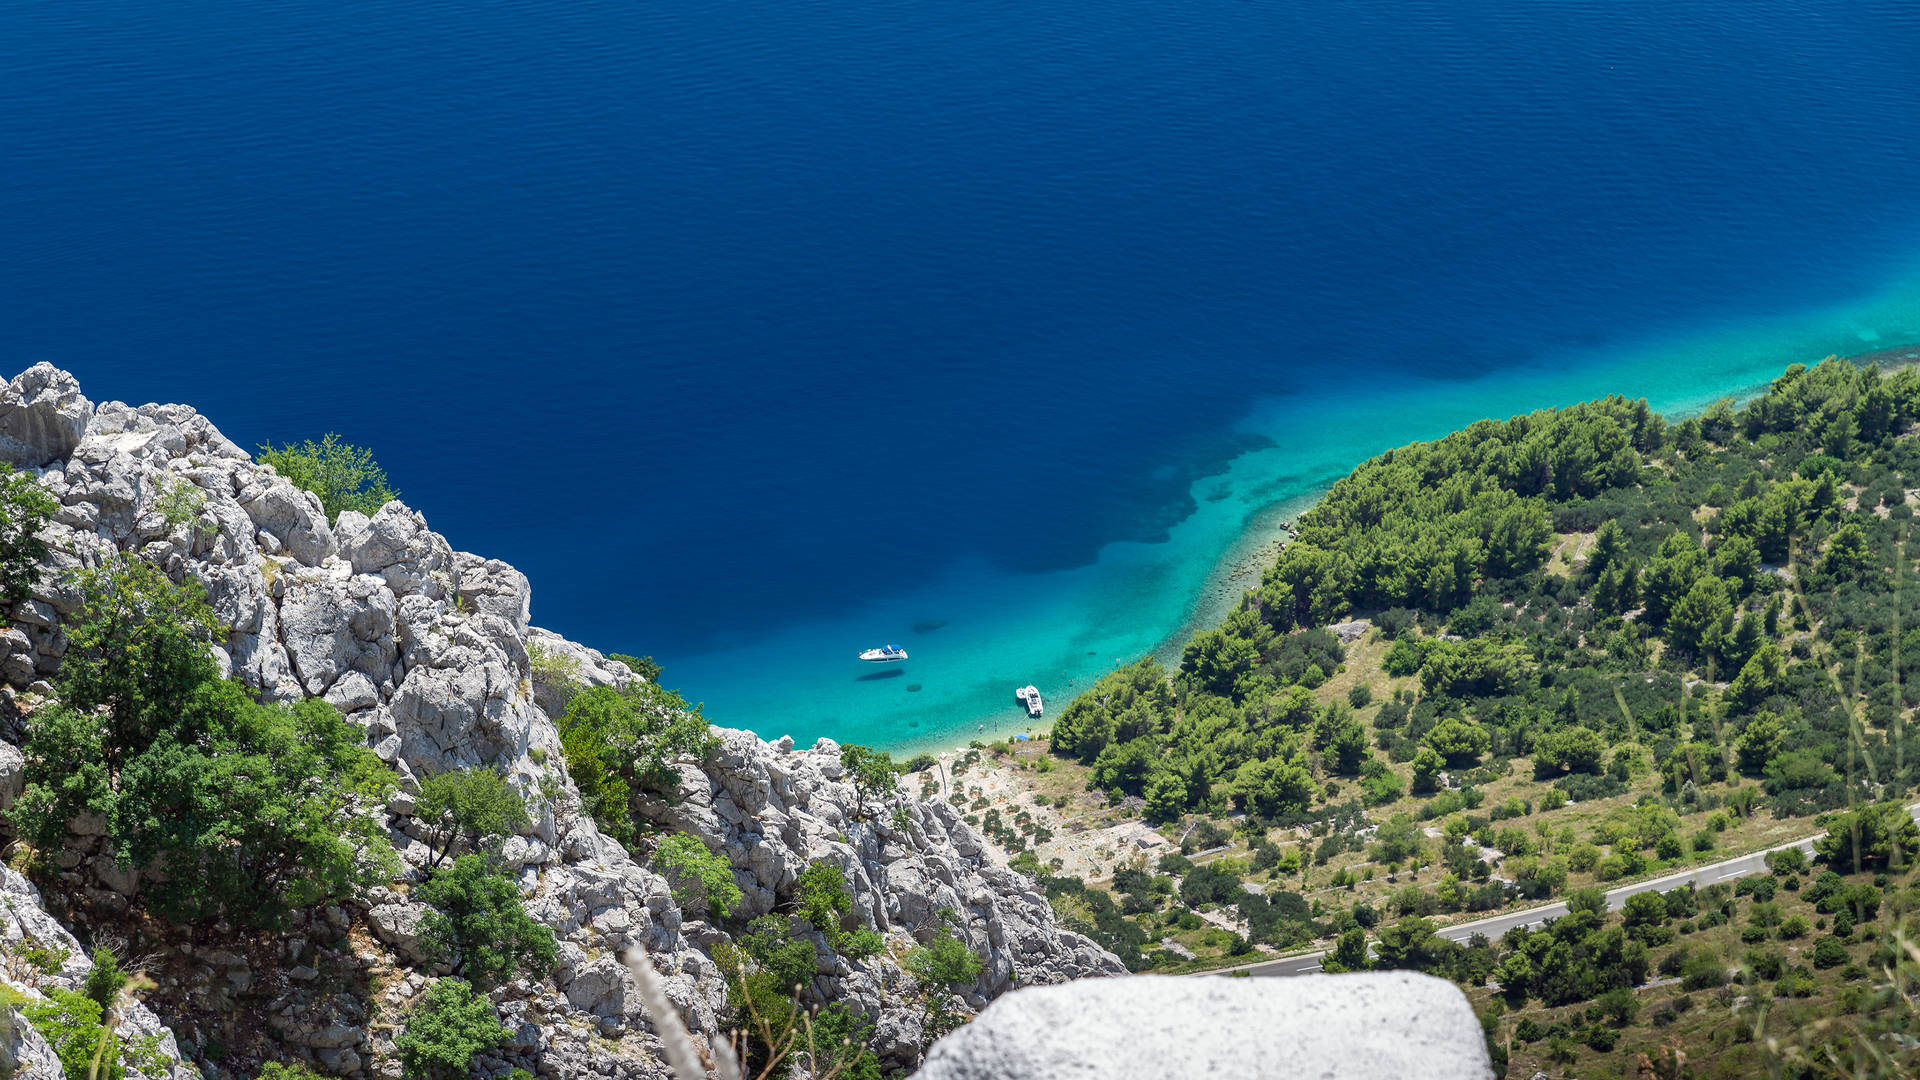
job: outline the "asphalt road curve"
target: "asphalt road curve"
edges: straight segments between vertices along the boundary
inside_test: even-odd
[[[1765,858],[1774,851],[1797,848],[1812,857],[1814,837],[1804,839],[1761,851],[1613,889],[1606,894],[1609,910],[1620,910],[1629,896],[1648,891],[1665,891],[1690,883],[1697,888],[1766,871]],[[1564,916],[1568,909],[1563,901],[1440,928],[1437,932],[1440,937],[1463,943],[1477,933],[1495,940],[1514,927],[1538,925],[1546,920]],[[1325,952],[1316,952],[1202,973],[1206,975],[1223,975],[1236,971],[1244,971],[1253,976],[1291,976],[1318,972]],[[1908,808],[1916,820],[1920,820],[1920,803]]]

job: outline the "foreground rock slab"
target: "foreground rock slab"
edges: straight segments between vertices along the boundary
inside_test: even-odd
[[[1493,1075],[1477,1018],[1460,990],[1444,980],[1407,971],[1272,979],[1189,978],[1142,976],[1027,988],[999,998],[972,1023],[937,1043],[916,1080],[1162,1080],[1252,1078],[1331,1080],[1490,1080]]]

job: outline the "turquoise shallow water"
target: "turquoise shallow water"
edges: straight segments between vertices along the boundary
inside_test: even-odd
[[[1920,252],[1919,7],[1910,0],[1537,0],[1504,4],[1451,0],[738,0],[734,2],[70,0],[0,5],[0,58],[12,107],[0,110],[0,361],[68,366],[94,397],[192,403],[244,446],[336,433],[374,449],[408,500],[459,547],[512,562],[531,578],[535,621],[598,648],[662,657],[670,679],[727,724],[907,747],[1017,722],[1012,687],[1036,681],[1056,706],[1093,674],[1173,640],[1233,597],[1212,568],[1246,562],[1248,522],[1265,506],[1307,496],[1369,453],[1478,418],[1618,390],[1679,407],[1765,379],[1787,361],[1915,339],[1902,273]],[[895,639],[914,652],[898,673],[861,667],[856,650]]]
[[[1798,312],[1741,314],[1670,336],[1598,350],[1566,350],[1553,363],[1466,380],[1427,380],[1350,372],[1344,381],[1332,375],[1314,394],[1255,401],[1237,429],[1272,440],[1191,485],[1196,509],[1162,543],[1109,543],[1091,565],[1053,573],[1015,574],[974,562],[957,563],[921,587],[871,599],[831,618],[809,621],[723,651],[669,660],[669,680],[704,700],[713,719],[807,742],[821,736],[904,751],[937,748],[1034,729],[1012,692],[1029,681],[1041,689],[1052,713],[1103,672],[1157,650],[1171,663],[1191,630],[1221,618],[1254,576],[1233,579],[1234,568],[1251,565],[1273,519],[1298,513],[1327,485],[1373,454],[1415,439],[1436,437],[1487,416],[1499,417],[1615,393],[1645,398],[1668,415],[1698,411],[1720,397],[1752,394],[1793,362],[1816,362],[1828,354],[1859,355],[1920,341],[1920,272],[1858,301]],[[879,667],[856,660],[857,648],[891,642],[907,646],[911,660]]]

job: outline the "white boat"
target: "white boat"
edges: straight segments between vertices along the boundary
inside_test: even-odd
[[[867,649],[859,654],[859,660],[878,663],[904,661],[908,659],[908,654],[906,650],[897,644],[890,644],[881,648]]]
[[[1025,706],[1031,718],[1040,718],[1043,714],[1043,703],[1041,694],[1035,686],[1029,685],[1016,690],[1015,695]]]

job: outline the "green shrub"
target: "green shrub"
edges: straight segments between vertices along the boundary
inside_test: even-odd
[[[317,1072],[303,1062],[283,1063],[270,1061],[263,1064],[255,1080],[326,1080],[325,1076]]]
[[[705,907],[717,918],[724,919],[743,896],[733,878],[731,867],[725,858],[711,851],[697,838],[677,833],[663,839],[654,853],[655,864],[668,879],[676,900],[684,907]]]
[[[865,960],[879,954],[885,948],[885,940],[878,932],[869,927],[862,925],[844,937],[837,950],[849,960],[858,961]]]
[[[429,989],[395,1041],[406,1076],[420,1080],[447,1080],[468,1075],[475,1055],[495,1048],[511,1037],[513,1033],[499,1022],[492,1002],[476,992],[470,984],[458,978],[442,978]]]
[[[275,447],[270,443],[260,446],[257,459],[297,486],[319,496],[330,522],[337,521],[340,512],[351,510],[373,517],[387,502],[400,498],[399,493],[391,489],[385,472],[374,459],[369,449],[340,441],[336,433],[327,433],[318,444],[309,439],[298,446]]]
[[[481,856],[467,855],[457,858],[450,868],[435,874],[417,890],[417,898],[431,907],[423,921],[422,940],[432,954],[457,957],[453,971],[485,989],[512,978],[523,969],[538,977],[550,972],[557,958],[552,929],[533,921],[526,913],[517,884],[491,869]]]
[[[1812,955],[1814,966],[1824,969],[1835,967],[1848,962],[1849,955],[1843,943],[1835,937],[1825,937],[1816,942]]]
[[[170,531],[197,519],[205,505],[207,497],[205,492],[188,480],[182,478],[165,482],[160,496],[155,502],[155,509],[161,516]]]
[[[57,973],[62,967],[71,954],[67,949],[57,945],[48,945],[27,937],[13,948],[14,952],[41,973],[49,975]]]
[[[636,839],[631,812],[631,799],[641,791],[669,791],[678,779],[670,766],[677,761],[705,756],[717,744],[698,708],[688,708],[679,695],[647,682],[619,691],[604,686],[587,689],[572,698],[558,725],[569,772],[590,815],[608,835],[628,845]]]
[[[852,912],[852,901],[843,872],[831,863],[814,863],[801,873],[799,881],[798,914],[827,938],[830,946],[837,952],[859,960],[878,951],[875,941],[846,931],[841,922]]]
[[[582,688],[580,678],[581,666],[578,660],[572,656],[550,650],[537,640],[528,640],[527,645],[530,680],[536,688],[546,690],[558,697],[563,709]]]
[[[121,966],[115,953],[110,948],[96,948],[92,956],[92,965],[83,983],[82,993],[106,1010],[110,1010],[122,989],[129,983],[130,976]]]
[[[103,1024],[104,1011],[101,1005],[83,993],[56,988],[45,990],[46,1000],[25,1004],[20,1010],[52,1047],[68,1080],[123,1080],[120,1039]],[[97,1071],[95,1061],[101,1062]]]
[[[637,656],[616,652],[607,654],[608,659],[623,663],[639,677],[649,682],[658,682],[663,670],[661,665],[650,656]]]
[[[504,776],[489,767],[436,774],[421,782],[416,811],[417,818],[429,827],[429,847],[434,853],[428,867],[436,867],[463,842],[470,851],[480,851],[528,828],[530,821],[525,800]]]
[[[0,463],[0,600],[10,605],[24,601],[40,578],[42,561],[49,551],[40,531],[59,509],[59,503],[32,474],[19,471],[9,464]]]
[[[941,991],[953,984],[970,984],[976,980],[983,968],[982,961],[959,939],[942,929],[928,942],[910,951],[903,962],[905,969],[930,991]]]

